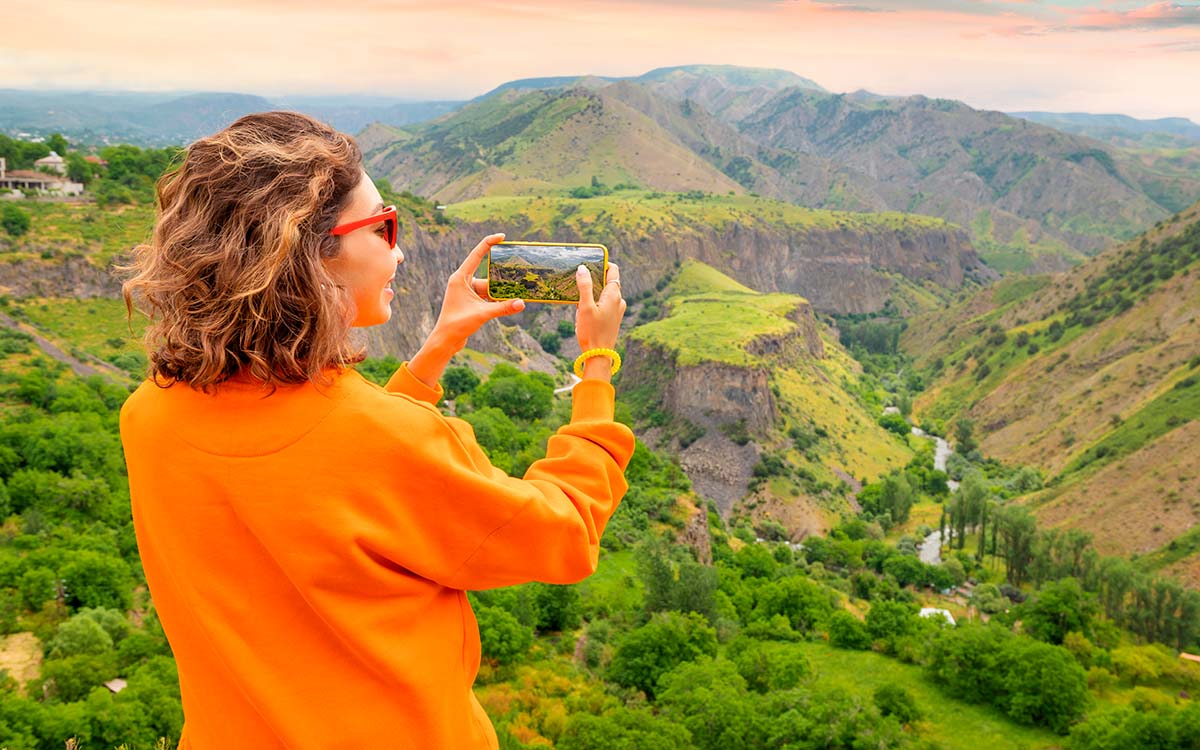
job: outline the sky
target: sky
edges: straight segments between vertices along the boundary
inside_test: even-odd
[[[365,93],[419,100],[471,98],[517,78],[584,74],[634,76],[657,67],[701,63],[776,68],[792,71],[839,93],[863,89],[882,94],[955,98],[983,110],[1121,113],[1143,118],[1181,116],[1200,121],[1200,1],[1082,0],[528,0],[513,2],[469,0],[187,0],[5,0],[5,31],[0,39],[0,88],[160,91],[228,91],[263,95]]]

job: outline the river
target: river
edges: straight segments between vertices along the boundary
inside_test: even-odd
[[[922,562],[933,565],[941,563],[940,549],[942,542],[940,530],[934,530],[919,544],[919,556]],[[912,434],[924,437],[930,437],[935,440],[934,469],[945,472],[947,459],[953,453],[945,439],[939,436],[930,436],[918,427],[913,426]],[[948,480],[948,485],[952,493],[958,489],[959,483],[953,480]]]

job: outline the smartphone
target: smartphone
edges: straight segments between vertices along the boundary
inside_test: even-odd
[[[487,260],[488,297],[493,300],[522,299],[528,302],[577,303],[580,298],[575,274],[580,265],[587,267],[592,277],[594,299],[598,300],[605,282],[608,262],[608,250],[604,245],[592,244],[525,242],[502,242],[491,247]]]

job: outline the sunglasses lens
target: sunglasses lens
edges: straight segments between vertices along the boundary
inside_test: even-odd
[[[398,232],[398,218],[394,216],[388,221],[388,241],[390,246],[394,247],[396,244]]]

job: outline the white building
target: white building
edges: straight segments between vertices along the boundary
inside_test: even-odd
[[[19,170],[7,171],[6,158],[0,157],[0,190],[9,190],[13,192],[7,197],[21,198],[32,192],[43,192],[54,194],[73,196],[82,194],[84,189],[82,183],[74,182],[47,173],[28,170]]]
[[[51,170],[61,175],[65,175],[67,171],[67,166],[64,158],[52,150],[49,155],[34,162],[35,169],[46,169]]]
[[[956,626],[956,621],[950,612],[946,609],[925,607],[921,609],[919,615],[921,617],[942,617],[952,626]]]

